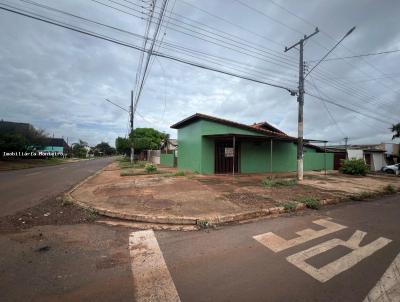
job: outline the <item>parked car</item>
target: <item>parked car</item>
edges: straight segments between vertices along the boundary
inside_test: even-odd
[[[382,168],[382,171],[387,173],[396,174],[396,172],[400,170],[400,164],[395,164],[393,165],[389,165]]]

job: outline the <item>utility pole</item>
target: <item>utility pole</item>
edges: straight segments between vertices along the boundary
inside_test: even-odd
[[[348,139],[350,138],[346,137],[344,138],[345,144],[345,148],[346,156],[346,160],[348,157],[347,153],[348,143]]]
[[[130,114],[130,132],[132,135],[133,137],[134,123],[134,116],[133,99],[133,90],[131,90],[131,97]],[[131,147],[130,161],[132,165],[133,168],[134,158],[134,145],[133,138],[132,136]]]
[[[294,47],[299,46],[299,50],[300,54],[299,59],[299,83],[297,96],[298,106],[298,132],[297,155],[297,179],[301,181],[303,178],[303,157],[304,159],[303,150],[303,118],[304,96],[304,63],[303,54],[304,42],[319,32],[318,26],[313,33],[309,35],[304,35],[304,37],[298,42],[289,47],[285,47],[285,53]]]

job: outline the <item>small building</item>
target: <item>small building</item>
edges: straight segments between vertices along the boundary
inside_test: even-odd
[[[340,145],[338,146],[331,146],[327,147],[327,151],[334,153],[334,169],[339,169],[341,165],[341,160],[348,158],[349,159],[355,158],[356,159],[363,159],[366,164],[370,167],[370,171],[380,171],[383,167],[387,165],[385,153],[385,149],[379,145],[350,145],[346,146]]]
[[[207,115],[197,113],[171,126],[171,128],[178,130],[178,150],[177,167],[181,170],[188,170],[206,174],[284,172],[297,171],[297,138],[292,137],[266,122],[251,125],[247,125]],[[324,152],[324,149],[310,144],[310,140],[305,140],[304,153],[304,170],[333,170],[333,154]]]
[[[44,138],[43,141],[42,146],[38,147],[36,151],[46,153],[52,154],[56,153],[59,155],[61,155],[65,156],[70,150],[70,148],[63,138]]]

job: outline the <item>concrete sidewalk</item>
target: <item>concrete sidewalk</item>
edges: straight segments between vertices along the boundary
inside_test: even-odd
[[[120,176],[121,170],[115,162],[74,189],[67,196],[83,207],[95,209],[99,214],[111,217],[131,220],[139,222],[186,225],[198,225],[203,223],[216,225],[250,219],[285,212],[284,203],[295,200],[299,197],[310,196],[316,197],[322,204],[335,203],[348,198],[350,194],[382,192],[384,186],[391,182],[397,189],[400,185],[399,179],[394,177],[355,177],[333,174],[326,176],[316,172],[307,174],[303,183],[289,187],[267,188],[261,184],[266,175],[215,176],[187,175],[178,177],[170,174],[158,174],[127,176]],[[305,204],[297,203],[297,209],[303,209]]]

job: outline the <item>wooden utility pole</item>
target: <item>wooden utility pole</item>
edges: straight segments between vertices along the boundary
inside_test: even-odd
[[[317,27],[314,32],[308,36],[306,35],[298,42],[289,47],[285,47],[285,53],[294,47],[299,46],[299,50],[300,54],[299,59],[299,83],[297,96],[298,106],[298,132],[297,155],[297,179],[301,181],[303,178],[303,157],[304,159],[303,150],[303,118],[304,96],[304,65],[303,54],[304,42],[319,32]]]

